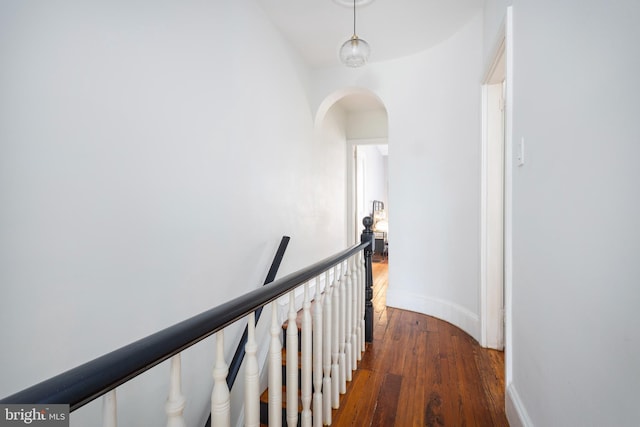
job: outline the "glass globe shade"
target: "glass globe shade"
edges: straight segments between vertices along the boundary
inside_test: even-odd
[[[349,67],[359,67],[364,65],[368,60],[370,53],[370,48],[368,43],[354,35],[353,37],[345,42],[340,49],[339,55],[342,62]]]

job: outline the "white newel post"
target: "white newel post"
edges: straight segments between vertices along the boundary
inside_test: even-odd
[[[302,342],[301,350],[302,354],[301,359],[301,398],[302,404],[301,423],[302,427],[311,427],[311,410],[312,388],[312,327],[310,306],[309,283],[304,283],[304,297],[302,317],[302,325],[301,338]],[[316,286],[319,286],[319,280],[316,280]]]
[[[333,270],[334,274],[332,302],[331,340],[332,358],[332,368],[331,372],[332,384],[331,388],[332,392],[331,398],[332,400],[332,408],[336,409],[339,408],[339,395],[340,385],[339,362],[339,351],[340,335],[339,331],[340,311],[340,289],[338,271],[336,265]]]
[[[333,287],[330,281],[330,269],[326,273],[326,282],[323,312],[323,374],[323,406],[324,410],[323,419],[324,425],[331,425],[331,420],[332,392],[331,373],[332,339],[332,299]]]
[[[216,335],[217,356],[215,366],[213,370],[214,385],[211,398],[211,422],[213,427],[230,427],[230,393],[226,381],[226,377],[228,373],[228,367],[224,358],[224,331],[218,331]]]
[[[352,363],[352,335],[351,333],[353,321],[353,283],[351,273],[351,266],[348,260],[345,260],[344,264],[345,268],[345,282],[346,294],[345,307],[346,305],[345,318],[345,375],[346,381],[352,381],[352,372],[353,368]]]
[[[318,277],[316,282],[313,312],[313,325],[312,329],[313,337],[313,343],[312,347],[313,353],[313,423],[314,427],[321,427],[323,418],[322,390],[323,374],[323,321],[322,317],[323,313],[323,308],[322,295],[320,287],[320,277]],[[328,292],[328,282],[325,280],[325,292]]]
[[[282,420],[282,345],[280,339],[281,326],[278,321],[278,312],[277,301],[271,302],[272,315],[270,333],[271,337],[269,355],[269,400],[268,404],[269,418],[269,423],[274,426],[282,426]]]
[[[346,359],[345,355],[346,339],[346,303],[347,297],[346,290],[345,277],[341,277],[339,284],[340,289],[339,314],[339,324],[338,328],[339,334],[339,363],[340,375],[339,379],[340,385],[340,394],[346,394]],[[341,264],[341,276],[344,276],[344,264]]]
[[[286,336],[286,403],[287,425],[290,427],[296,427],[298,418],[298,333],[296,321],[295,298],[294,291],[289,293],[289,301],[288,322]]]
[[[260,397],[259,382],[259,372],[257,360],[257,346],[255,338],[255,312],[251,312],[248,317],[248,338],[245,347],[246,358],[245,359],[245,427],[259,427],[260,423],[260,408],[259,401]]]
[[[187,427],[183,418],[183,412],[185,405],[185,399],[181,391],[181,355],[177,354],[171,358],[170,371],[170,389],[168,398],[165,407],[165,411],[167,415],[167,427]]]
[[[103,396],[103,427],[117,427],[117,402],[116,393],[115,389],[109,392]]]

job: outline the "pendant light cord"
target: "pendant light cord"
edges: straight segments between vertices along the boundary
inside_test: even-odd
[[[353,10],[354,14],[353,12],[354,18],[353,16],[354,26],[353,35],[356,36],[356,0],[354,0],[353,4],[354,12]]]

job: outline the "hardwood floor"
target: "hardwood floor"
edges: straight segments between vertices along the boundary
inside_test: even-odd
[[[340,409],[333,411],[333,426],[372,426],[389,427],[394,426],[463,427],[508,426],[504,408],[504,357],[502,352],[481,348],[476,341],[464,332],[448,323],[425,315],[386,307],[386,291],[388,283],[387,263],[374,263],[374,339],[367,349],[351,381],[347,386],[347,393],[341,397]]]

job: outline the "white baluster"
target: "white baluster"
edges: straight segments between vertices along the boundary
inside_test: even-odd
[[[245,361],[245,427],[259,427],[260,423],[260,408],[259,401],[260,397],[259,382],[259,373],[257,359],[256,355],[257,351],[257,346],[255,338],[255,312],[251,312],[248,317],[248,338],[245,347],[246,356]]]
[[[301,394],[302,406],[301,423],[302,427],[311,427],[311,409],[312,387],[312,329],[309,293],[309,283],[304,283],[304,296],[302,322],[302,334],[301,338],[302,342],[301,351],[302,351],[301,370],[301,388],[302,386]],[[318,279],[315,284],[318,288],[320,285]]]
[[[354,322],[356,334],[354,344],[354,352],[356,356],[356,363],[362,359],[362,334],[360,318],[360,308],[361,304],[360,300],[361,296],[360,287],[360,273],[359,262],[359,252],[354,255],[353,260],[354,266],[353,271],[354,277],[353,281],[355,301],[354,306]]]
[[[282,347],[280,339],[281,326],[278,321],[278,313],[277,300],[271,303],[272,316],[270,332],[271,338],[270,344],[269,359],[269,423],[274,426],[282,426]]]
[[[346,394],[346,365],[345,348],[346,340],[345,342],[346,322],[346,300],[347,298],[345,282],[345,277],[341,277],[339,284],[340,291],[339,312],[339,323],[338,327],[339,337],[339,361],[340,375],[339,380],[340,390],[340,394]],[[341,276],[344,276],[344,264],[341,264]]]
[[[117,427],[117,402],[116,393],[115,389],[109,392],[103,396],[103,427]]]
[[[328,270],[325,276],[326,284],[325,289],[323,313],[324,313],[323,324],[323,409],[324,407],[323,420],[325,425],[331,425],[331,418],[332,394],[331,371],[332,337],[332,299],[333,287],[330,281],[330,270]]]
[[[181,354],[172,356],[170,368],[170,389],[168,398],[165,407],[165,411],[167,415],[167,427],[187,427],[183,418],[183,412],[185,405],[185,399],[181,391]]]
[[[357,368],[357,362],[360,358],[360,344],[358,341],[357,330],[359,325],[358,316],[359,311],[358,296],[358,280],[354,258],[353,256],[349,258],[349,269],[351,272],[351,278],[352,300],[350,305],[351,307],[351,349],[351,368],[354,372]]]
[[[313,387],[314,391],[313,396],[313,423],[314,427],[321,427],[323,418],[322,390],[323,372],[323,299],[320,287],[320,279],[318,276],[316,284],[313,313],[313,347]],[[328,292],[328,281],[325,280],[325,292]]]
[[[226,377],[228,373],[228,367],[224,358],[224,331],[216,332],[217,357],[215,366],[213,371],[214,385],[211,398],[211,425],[217,427],[230,427],[230,399],[229,390],[226,381]]]
[[[291,427],[297,426],[298,412],[298,330],[296,322],[295,296],[293,291],[289,293],[289,303],[288,322],[286,336],[286,371],[287,375],[286,382],[286,403],[287,425]]]
[[[334,274],[332,302],[331,338],[332,360],[332,368],[331,372],[332,384],[331,388],[332,392],[332,408],[336,409],[339,408],[339,394],[340,386],[339,363],[339,345],[340,341],[339,337],[340,303],[340,293],[339,278],[337,270],[337,266],[335,266],[333,270]]]
[[[351,333],[353,321],[353,286],[350,266],[347,259],[344,263],[345,269],[344,275],[345,277],[345,288],[346,292],[345,305],[345,372],[346,376],[345,377],[346,381],[352,381],[352,335]]]

